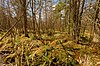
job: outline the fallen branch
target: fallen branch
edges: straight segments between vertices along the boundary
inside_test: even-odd
[[[12,30],[14,26],[18,24],[22,16],[20,16],[20,19],[17,19],[16,17],[17,22],[5,33],[0,39],[0,41]]]

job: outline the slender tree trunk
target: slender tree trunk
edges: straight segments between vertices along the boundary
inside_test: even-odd
[[[47,22],[47,7],[46,3],[47,5],[47,0],[45,0],[45,20],[46,30],[44,31],[46,31],[48,26],[46,25],[48,25]]]
[[[23,0],[23,4],[22,2],[23,8],[23,12],[24,24],[24,31],[25,37],[30,37],[28,36],[27,25],[27,9],[26,4],[26,0]]]
[[[81,28],[81,23],[83,11],[84,3],[85,5],[85,0],[83,0],[82,3],[81,11],[79,15],[79,24],[78,28],[79,26],[78,31],[78,41],[80,38],[80,34],[81,30],[80,32]]]
[[[69,12],[68,21],[69,19],[68,24],[68,33],[70,36],[70,26],[71,20],[70,22],[71,16],[71,0],[69,2]]]
[[[73,25],[74,23],[73,28],[74,34],[73,39],[76,40],[77,40],[77,33],[76,28],[77,30],[76,26],[77,22],[77,17],[76,19],[77,15],[77,1],[75,0],[72,1],[73,5],[73,13],[72,11],[73,14],[73,18],[72,16],[73,21]]]
[[[42,7],[41,3],[42,5],[42,1],[40,0],[39,3],[39,27],[38,31],[40,35],[41,27],[41,17]]]
[[[32,11],[32,15],[33,27],[33,33],[35,33],[35,0],[33,1],[34,0],[30,1],[32,2],[31,11]],[[33,3],[34,3],[34,4],[33,5]],[[34,7],[34,8],[33,9],[33,7]]]

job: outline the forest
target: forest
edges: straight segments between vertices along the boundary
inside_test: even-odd
[[[0,66],[100,66],[100,0],[0,0]]]

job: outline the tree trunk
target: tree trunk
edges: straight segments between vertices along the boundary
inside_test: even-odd
[[[27,9],[26,4],[26,0],[23,0],[23,4],[22,2],[23,8],[23,12],[24,24],[24,31],[25,37],[30,37],[28,36],[27,27]]]

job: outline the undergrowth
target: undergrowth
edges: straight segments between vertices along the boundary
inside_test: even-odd
[[[51,37],[52,36],[43,35],[39,37],[43,38],[41,40],[37,40],[35,35],[34,37],[34,35],[30,36],[31,38],[24,37],[22,34],[22,36],[18,36],[16,37],[18,38],[14,39],[10,37],[8,37],[4,39],[0,42],[0,56],[2,56],[2,59],[0,61],[1,61],[0,65],[6,64],[6,65],[8,64],[20,66],[82,66],[80,65],[85,66],[96,66],[97,62],[93,60],[96,58],[95,55],[100,54],[99,49],[98,50],[94,47],[91,46],[93,45],[83,45],[77,44],[74,42],[70,40],[69,39],[69,38],[64,35],[66,34],[57,34],[59,35],[54,35]],[[97,56],[99,60],[100,57],[98,56]]]

